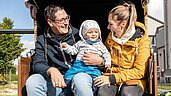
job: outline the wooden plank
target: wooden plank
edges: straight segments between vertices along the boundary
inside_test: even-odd
[[[30,67],[31,58],[28,58],[22,57],[19,59],[18,74],[18,96],[22,96],[23,93],[21,92],[25,90],[23,89],[25,86],[26,81],[29,75]]]
[[[153,93],[154,91],[154,96],[158,96],[158,86],[157,73],[157,60],[156,53],[154,53],[154,58],[153,56],[154,60],[153,58],[154,66],[154,78],[153,76],[154,80],[154,87],[153,85],[154,88]]]
[[[149,60],[149,65],[148,66],[149,70],[148,68],[149,72],[148,74],[149,74],[148,80],[149,86],[148,85],[149,89],[149,94],[153,94],[153,68],[152,55]]]

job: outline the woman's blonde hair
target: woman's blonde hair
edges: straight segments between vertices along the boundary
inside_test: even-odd
[[[124,3],[113,8],[109,13],[109,16],[111,13],[113,19],[115,15],[116,17],[117,15],[117,20],[121,22],[120,23],[125,20],[128,21],[128,26],[127,30],[129,30],[135,23],[137,19],[137,14],[136,9],[134,4],[130,2],[131,3],[128,3],[124,2]]]

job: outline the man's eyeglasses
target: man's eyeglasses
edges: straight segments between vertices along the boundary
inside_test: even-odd
[[[55,23],[64,24],[65,22],[69,22],[70,18],[70,16],[69,14],[66,18],[62,18],[59,20],[53,20]]]

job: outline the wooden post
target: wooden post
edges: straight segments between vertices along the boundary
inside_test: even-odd
[[[31,58],[28,58],[22,57],[19,59],[18,72],[18,96],[27,96],[26,95],[26,92],[25,87],[26,79],[27,79],[29,75],[30,67]],[[24,90],[25,92],[23,94],[23,92]],[[25,95],[22,95],[24,94],[25,94]]]
[[[153,87],[154,91],[153,89],[154,95],[154,96],[158,96],[158,86],[157,73],[157,60],[156,53],[154,53],[154,58],[153,56],[154,60],[153,58],[154,62],[153,60],[154,64],[154,70],[153,68],[154,72],[154,78],[153,76],[154,80],[154,87],[153,85],[154,89]]]
[[[148,85],[149,89],[149,95],[152,95],[153,93],[153,56],[150,56],[148,68],[149,68],[148,71],[149,71],[148,74],[149,75],[148,79],[149,87]]]

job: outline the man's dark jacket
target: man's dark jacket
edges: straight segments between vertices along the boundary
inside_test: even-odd
[[[35,53],[33,59],[33,66],[32,64],[33,73],[37,73],[40,74],[46,78],[48,78],[47,71],[50,67],[55,67],[64,75],[67,70],[69,69],[69,65],[72,64],[75,59],[76,56],[69,55],[64,52],[60,47],[60,43],[65,42],[66,42],[70,45],[72,45],[78,41],[79,40],[80,40],[79,34],[77,29],[73,27],[70,27],[69,32],[68,34],[65,34],[61,36],[56,36],[49,27],[48,27],[45,32],[41,35],[37,37],[37,39],[35,47]]]

